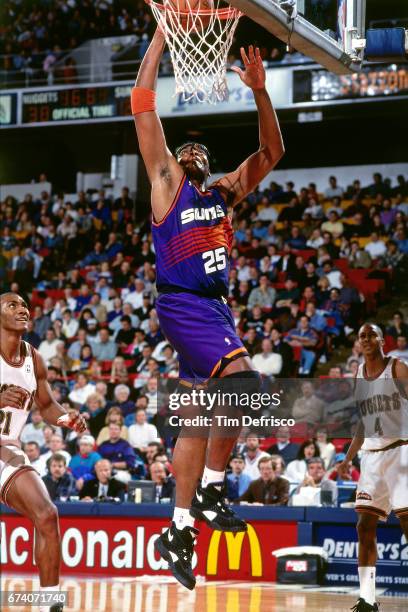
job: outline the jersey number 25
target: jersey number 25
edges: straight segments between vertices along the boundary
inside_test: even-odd
[[[225,247],[219,247],[219,248],[202,253],[202,258],[204,261],[204,267],[206,274],[210,274],[225,268],[227,264],[226,251]]]

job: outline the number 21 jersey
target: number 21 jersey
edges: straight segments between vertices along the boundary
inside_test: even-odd
[[[37,388],[37,384],[33,352],[32,346],[23,341],[21,347],[21,361],[17,364],[11,363],[0,353],[0,392],[11,386],[18,387],[25,392],[26,398],[21,408],[9,407],[3,407],[0,411],[0,444],[12,444],[20,446],[19,438],[22,430],[27,420]]]

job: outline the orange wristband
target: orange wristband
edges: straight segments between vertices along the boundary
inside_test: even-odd
[[[156,110],[156,92],[152,90],[140,87],[133,87],[131,91],[131,105],[132,115]]]

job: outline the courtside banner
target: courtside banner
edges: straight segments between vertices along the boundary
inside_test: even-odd
[[[344,586],[358,586],[358,575],[357,568],[358,546],[357,535],[355,526],[339,525],[330,523],[322,524],[314,523],[314,530],[313,545],[322,546],[328,554],[328,560],[329,564],[326,576],[326,584],[340,584]],[[380,523],[377,532],[377,545],[378,559],[376,565],[376,582],[378,587],[408,587],[408,544],[398,525],[392,525],[382,526]]]
[[[161,559],[154,549],[154,541],[168,525],[168,520],[159,518],[61,516],[60,521],[62,544],[62,574],[125,576],[169,574],[166,562]],[[248,532],[235,534],[212,531],[200,523],[200,534],[193,559],[194,572],[209,579],[256,580],[274,581],[276,577],[276,560],[272,553],[276,549],[297,544],[297,521],[257,521],[248,524]],[[12,515],[3,515],[0,525],[1,531],[0,571],[25,573],[35,571],[34,554],[33,526],[27,519]]]

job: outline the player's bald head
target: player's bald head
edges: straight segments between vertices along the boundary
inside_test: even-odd
[[[0,304],[3,304],[4,302],[15,301],[20,302],[25,304],[25,300],[18,294],[13,292],[6,292],[2,294],[0,294]]]
[[[364,323],[359,330],[358,335],[359,336],[363,331],[370,331],[368,330],[374,331],[375,334],[382,340],[384,339],[382,330],[379,326],[373,323]]]
[[[6,292],[2,294],[0,294],[0,302],[2,302],[9,299],[9,298],[16,297],[21,297],[16,294],[12,292]]]

